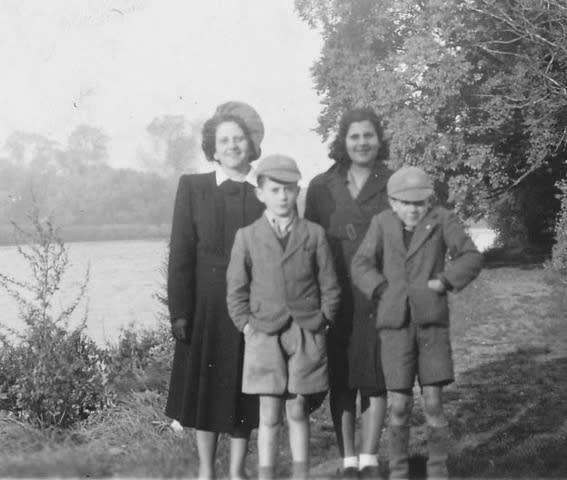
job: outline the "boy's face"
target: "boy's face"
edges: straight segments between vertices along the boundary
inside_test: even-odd
[[[266,205],[266,209],[272,214],[277,217],[284,218],[288,217],[294,214],[298,194],[300,189],[297,182],[289,183],[280,183],[269,178],[265,178],[263,184],[256,189],[256,193],[259,200]]]
[[[425,216],[430,208],[430,198],[422,201],[405,201],[389,197],[389,202],[392,209],[400,219],[408,230],[413,230]]]

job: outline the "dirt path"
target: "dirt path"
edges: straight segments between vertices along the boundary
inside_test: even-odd
[[[567,447],[567,408],[563,399],[567,397],[567,389],[564,377],[567,366],[567,286],[552,282],[548,273],[540,268],[514,268],[486,269],[473,284],[457,295],[452,296],[452,338],[457,382],[446,389],[446,407],[454,439],[449,467],[452,475],[465,477],[504,476],[548,476],[550,468],[558,477],[566,466],[556,449]],[[422,414],[417,401],[412,421],[412,453],[418,456],[424,455],[426,449]],[[313,469],[314,475],[325,478],[334,477],[341,461],[335,458],[322,462]],[[387,448],[383,437],[380,449],[380,463],[387,461]],[[529,459],[530,468],[524,467]],[[420,391],[416,388],[416,401]]]

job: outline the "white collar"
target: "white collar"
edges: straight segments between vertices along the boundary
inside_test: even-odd
[[[270,224],[277,232],[279,227],[280,232],[287,233],[291,230],[297,217],[296,213],[292,215],[288,218],[281,219],[276,217],[270,212],[266,208],[265,214]]]
[[[231,179],[220,166],[219,164],[215,165],[216,185],[219,186],[227,180]],[[250,167],[250,169],[243,181],[246,182],[255,187],[257,187],[257,182],[256,173],[253,167]]]

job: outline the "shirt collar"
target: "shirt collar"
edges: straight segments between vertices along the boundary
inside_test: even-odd
[[[295,213],[288,218],[283,219],[275,217],[273,214],[266,209],[265,214],[268,221],[271,226],[277,233],[281,233],[286,234],[290,232],[294,224],[297,217]]]
[[[217,164],[215,167],[216,185],[219,186],[226,181],[230,179],[230,178],[221,167]],[[244,181],[255,187],[257,186],[256,172],[252,166],[247,175],[244,179]]]

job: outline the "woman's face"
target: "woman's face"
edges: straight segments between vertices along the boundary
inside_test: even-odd
[[[368,119],[363,121],[351,123],[347,132],[345,140],[347,154],[354,165],[369,166],[376,159],[380,146],[380,141],[373,125]]]
[[[250,154],[250,148],[248,139],[240,126],[235,122],[231,121],[227,121],[219,124],[216,130],[215,141],[215,150],[214,159],[218,161],[225,168],[238,170],[243,168],[248,165]]]

